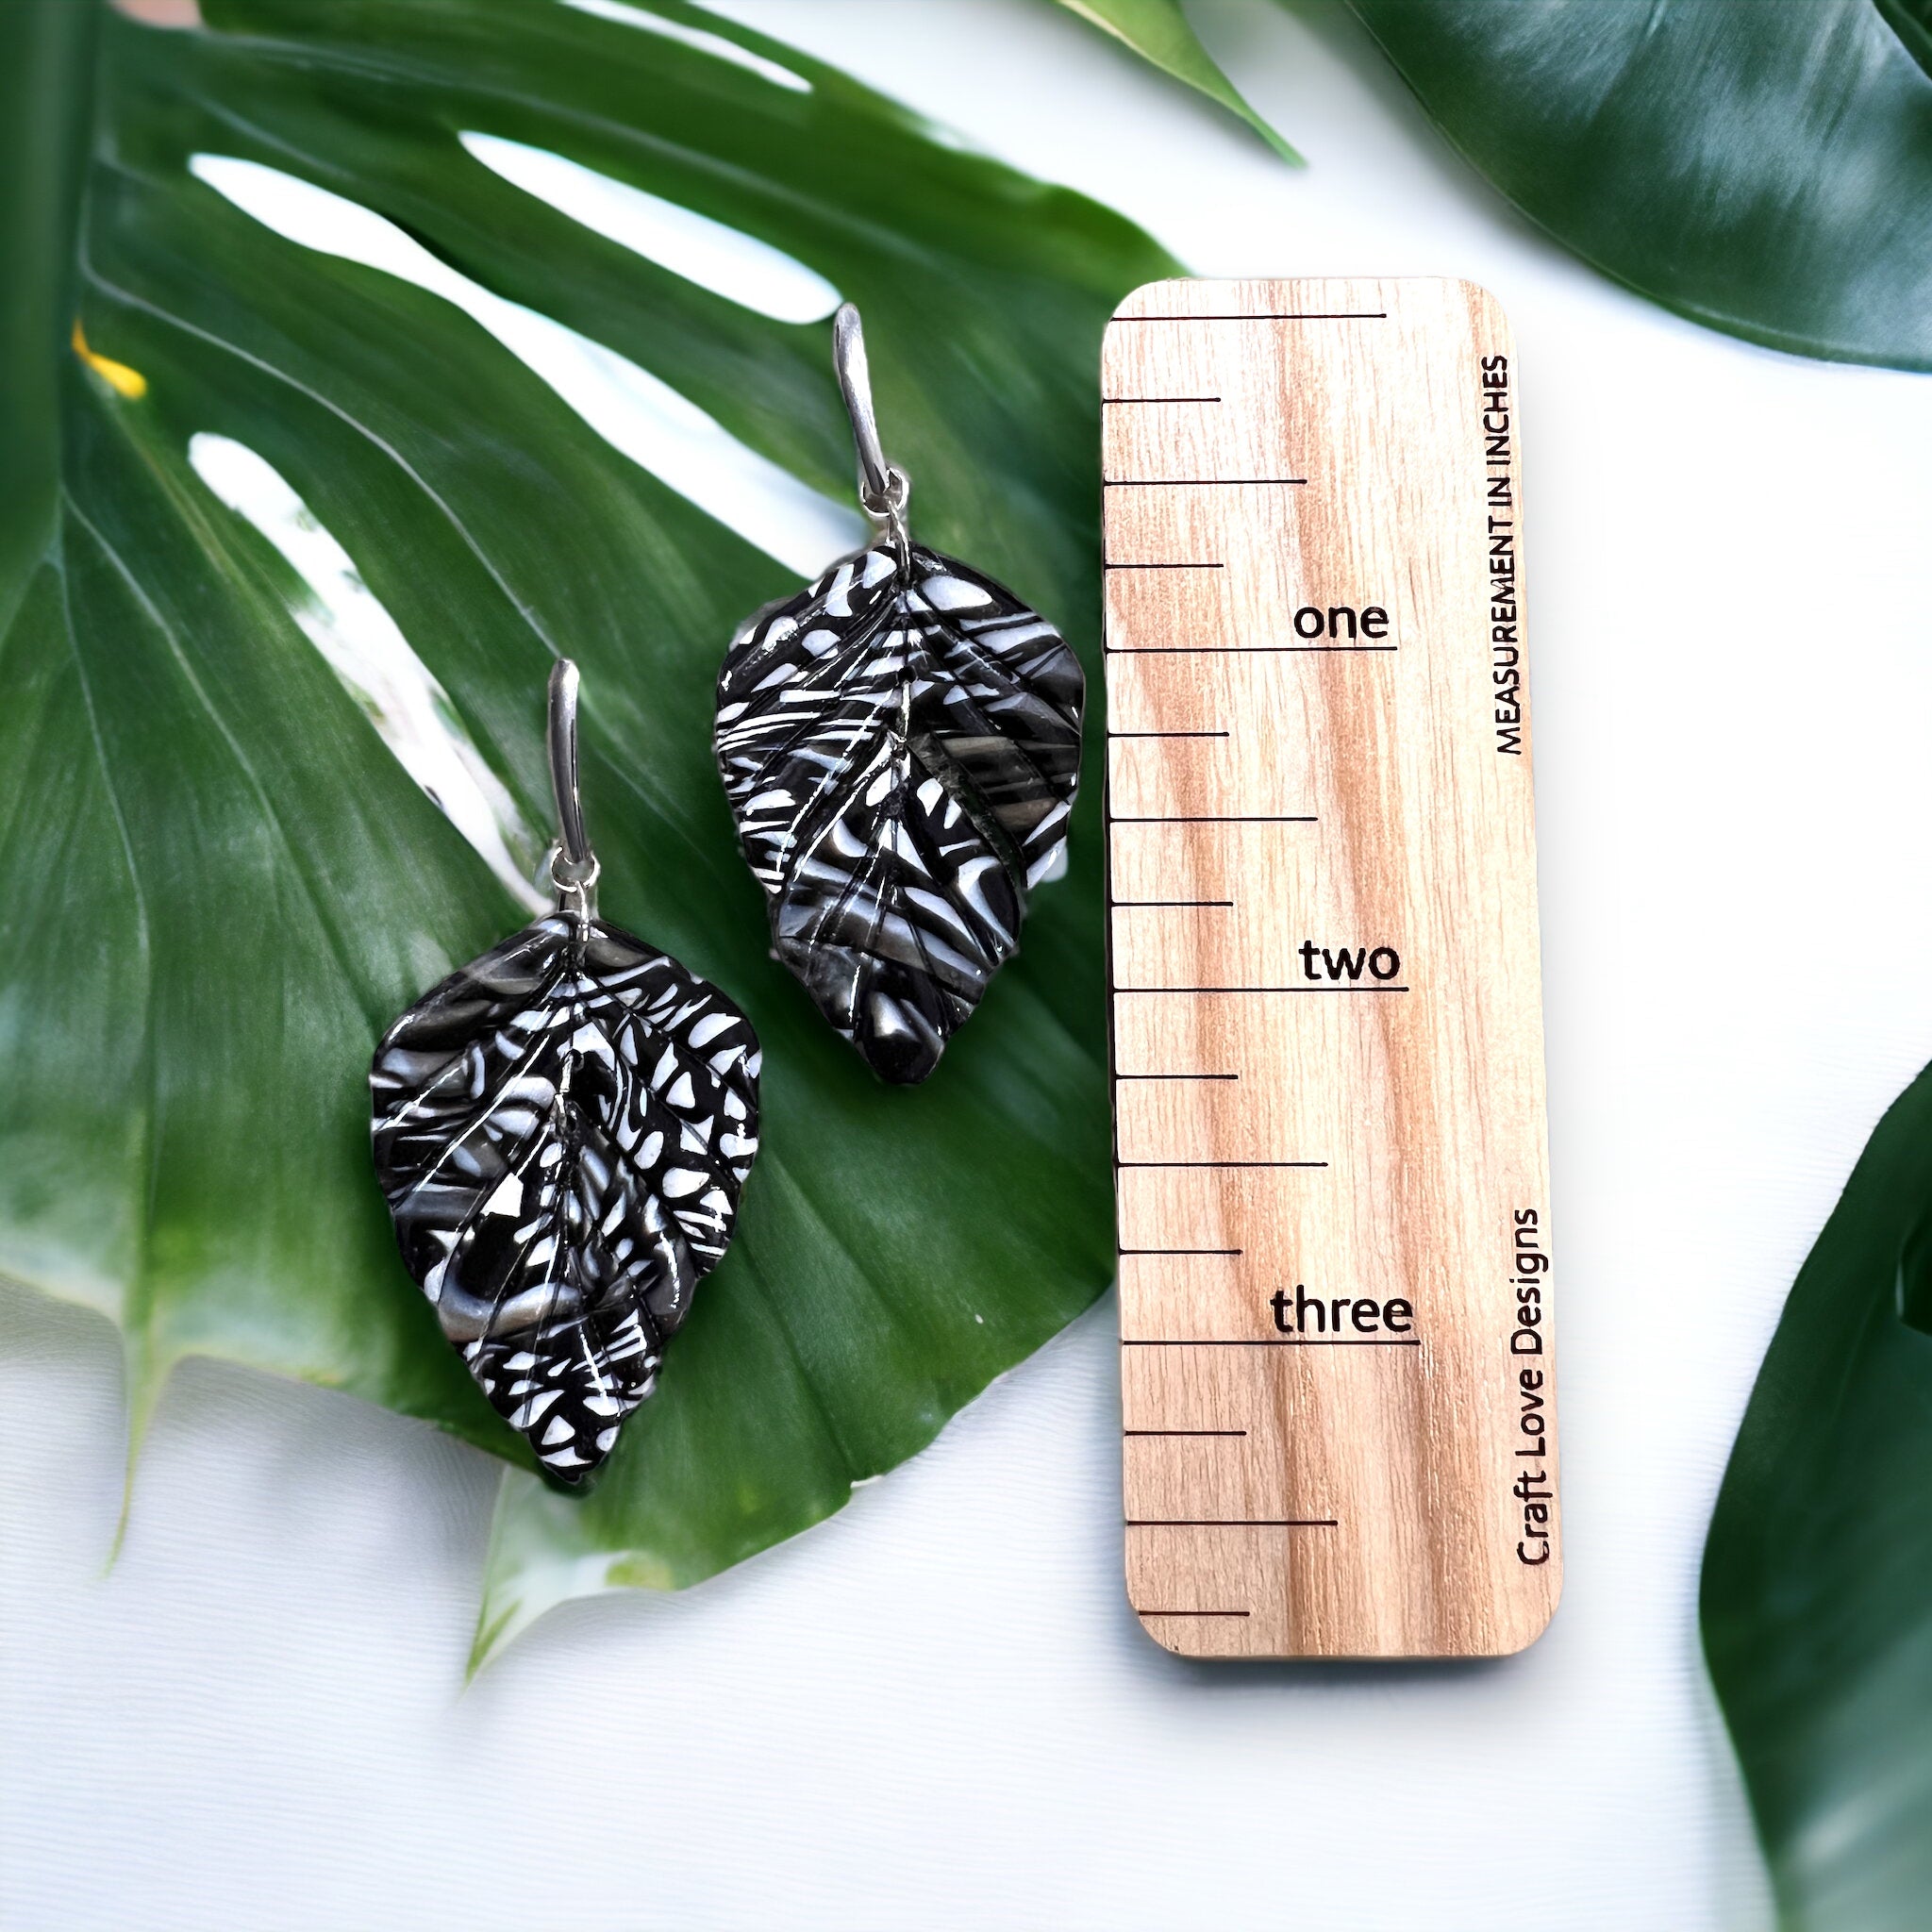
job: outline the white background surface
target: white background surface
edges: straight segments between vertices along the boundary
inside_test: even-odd
[[[1298,1927],[1322,1932],[1764,1927],[1763,1881],[1696,1653],[1693,1591],[1703,1528],[1739,1413],[1787,1285],[1876,1115],[1931,1050],[1932,657],[1922,640],[1932,387],[1909,377],[1788,360],[1693,328],[1609,286],[1531,232],[1449,154],[1344,20],[1231,0],[1200,8],[1206,37],[1313,164],[1301,174],[1075,24],[1022,0],[736,0],[731,11],[844,64],[1024,166],[1110,200],[1202,274],[1446,273],[1495,290],[1520,338],[1560,1319],[1569,1591],[1550,1634],[1521,1660],[1483,1667],[1207,1669],[1165,1657],[1132,1627],[1121,1595],[1112,1308],[1100,1308],[830,1524],[682,1598],[613,1597],[553,1614],[465,1694],[459,1690],[493,1479],[487,1458],[351,1400],[201,1365],[176,1378],[151,1436],[120,1561],[107,1573],[124,1454],[115,1344],[91,1317],[9,1299],[0,1377],[0,1920],[13,1932],[764,1926]]]

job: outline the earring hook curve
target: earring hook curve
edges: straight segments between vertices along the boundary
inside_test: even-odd
[[[897,523],[909,494],[909,481],[904,471],[887,460],[879,439],[859,310],[853,303],[842,302],[834,318],[834,365],[853,435],[857,458],[859,502],[871,516]]]
[[[583,819],[579,783],[577,709],[580,673],[573,660],[561,658],[552,669],[548,684],[547,745],[558,835],[550,868],[551,881],[558,895],[560,910],[572,906],[585,920],[593,915],[591,891],[602,869],[588,841]]]

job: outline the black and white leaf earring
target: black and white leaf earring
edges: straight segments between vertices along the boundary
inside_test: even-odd
[[[530,1441],[545,1472],[569,1485],[582,1482],[610,1453],[623,1422],[652,1391],[667,1340],[686,1319],[695,1284],[722,1259],[758,1144],[759,1046],[749,1021],[718,989],[640,940],[596,918],[597,862],[586,840],[577,788],[575,666],[558,663],[549,683],[549,754],[560,831],[549,868],[558,908],[441,982],[393,1024],[376,1049],[372,1069],[374,1158],[405,1262],[493,1407]]]
[[[735,637],[719,675],[715,751],[744,855],[767,896],[774,955],[801,980],[827,1019],[888,1082],[923,1081],[1015,948],[1032,888],[1064,871],[1065,837],[1078,774],[1084,676],[1077,659],[1052,625],[990,577],[911,541],[906,525],[908,478],[882,456],[858,311],[847,303],[835,318],[835,362],[857,442],[860,503],[876,525],[872,543],[836,562],[808,590],[758,610]]]

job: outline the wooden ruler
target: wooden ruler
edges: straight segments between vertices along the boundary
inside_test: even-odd
[[[1560,1588],[1538,915],[1524,665],[1517,358],[1507,322],[1487,292],[1457,281],[1158,282],[1122,305],[1104,345],[1109,901],[1128,1596],[1152,1637],[1190,1657],[1450,1657],[1516,1652],[1545,1627]]]

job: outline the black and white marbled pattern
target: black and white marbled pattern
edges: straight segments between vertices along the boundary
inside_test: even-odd
[[[652,1391],[666,1340],[686,1318],[695,1284],[722,1259],[758,1144],[759,1046],[748,1019],[714,987],[623,930],[561,912],[536,922],[438,985],[396,1022],[377,1047],[372,1069],[374,1155],[405,1262],[493,1407],[531,1442],[545,1470],[566,1483],[581,1482],[610,1452],[622,1423]]]
[[[799,977],[825,1015],[888,1082],[917,1083],[932,1072],[950,1036],[971,1016],[996,970],[1015,950],[1031,887],[1063,869],[1067,824],[1078,774],[1084,673],[1057,630],[1005,589],[964,565],[914,544],[903,554],[884,541],[840,560],[807,591],[758,611],[736,637],[719,676],[716,757],[747,859],[766,892],[775,955]]]

